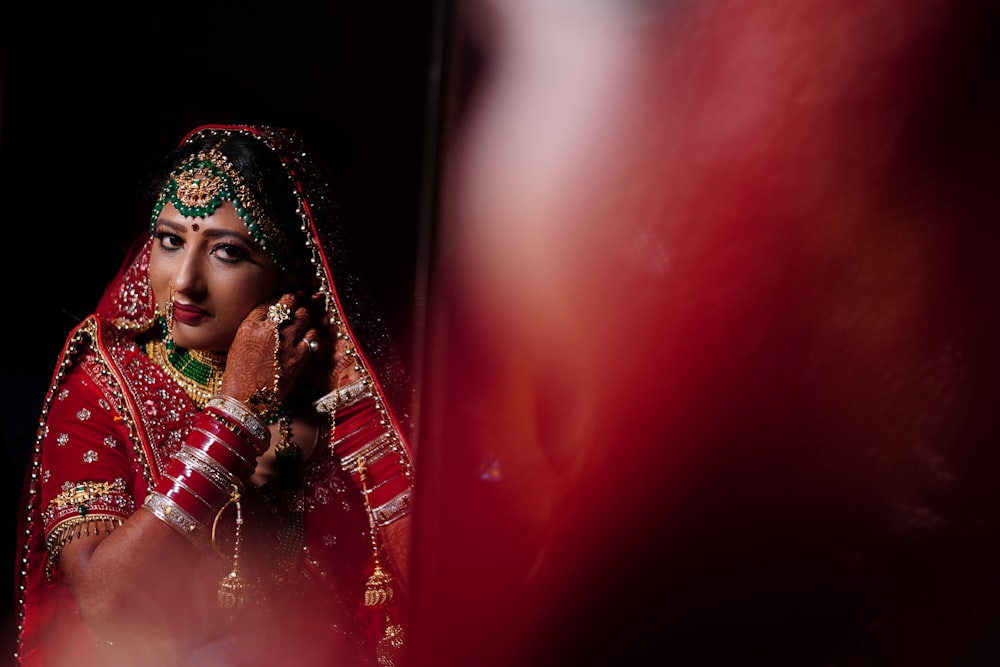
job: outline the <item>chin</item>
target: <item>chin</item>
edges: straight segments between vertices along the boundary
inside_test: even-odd
[[[232,341],[232,336],[228,337],[224,337],[216,335],[208,335],[196,330],[193,334],[183,330],[185,326],[175,324],[173,332],[173,337],[175,344],[183,348],[188,349],[211,351],[227,351]]]

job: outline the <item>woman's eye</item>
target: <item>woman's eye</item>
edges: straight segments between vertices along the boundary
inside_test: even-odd
[[[235,263],[247,257],[246,250],[237,245],[229,244],[218,244],[212,249],[212,254],[223,261]]]
[[[155,236],[161,247],[168,250],[180,248],[183,244],[183,240],[177,235],[167,232],[157,232]]]

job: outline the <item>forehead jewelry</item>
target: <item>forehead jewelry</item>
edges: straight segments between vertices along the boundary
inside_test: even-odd
[[[156,221],[167,203],[172,203],[181,214],[188,217],[206,217],[212,214],[226,201],[230,202],[255,242],[271,256],[272,260],[282,268],[287,268],[285,261],[289,253],[289,241],[281,229],[275,225],[249,189],[241,175],[216,146],[206,152],[200,152],[190,156],[171,172],[153,208],[150,220],[151,232],[155,227]]]

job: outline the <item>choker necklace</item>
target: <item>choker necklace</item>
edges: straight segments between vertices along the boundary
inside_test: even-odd
[[[145,349],[148,356],[165,370],[182,387],[199,409],[203,408],[209,399],[221,390],[222,379],[227,355],[204,351],[184,349],[160,339],[155,339],[147,342]]]

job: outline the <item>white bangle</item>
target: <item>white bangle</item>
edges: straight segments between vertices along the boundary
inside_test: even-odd
[[[266,422],[243,403],[225,394],[214,394],[204,407],[211,407],[227,415],[244,427],[249,434],[258,441],[257,449],[263,453],[270,437]]]
[[[348,406],[352,404],[362,397],[368,394],[367,390],[368,384],[367,380],[363,378],[353,383],[342,387],[336,388],[313,403],[318,413],[327,414],[331,414],[340,408]]]
[[[196,545],[200,545],[203,526],[187,513],[173,500],[155,491],[150,491],[145,500],[143,507],[159,519],[183,535]]]

